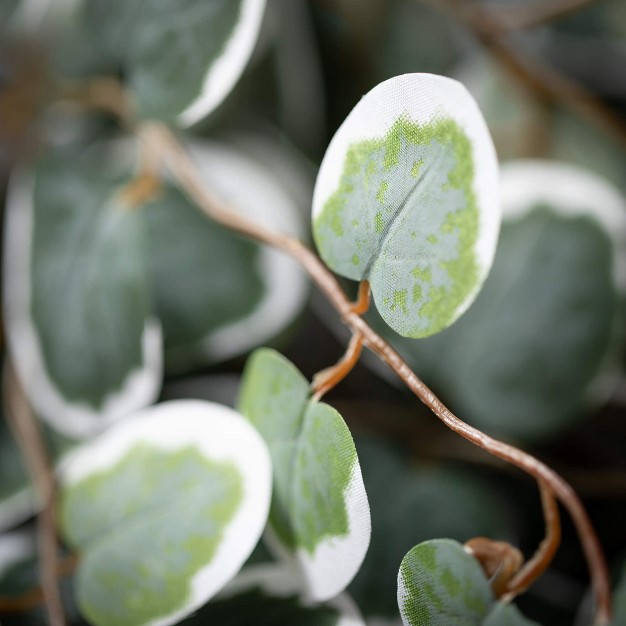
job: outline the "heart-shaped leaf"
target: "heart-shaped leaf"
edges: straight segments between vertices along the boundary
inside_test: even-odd
[[[274,351],[262,349],[253,354],[245,368],[239,407],[266,440],[272,457],[274,472],[274,484],[269,523],[270,539],[279,554],[295,564],[302,575],[309,597],[314,600],[325,600],[339,594],[352,579],[363,561],[369,542],[371,530],[369,509],[357,455],[349,430],[340,415],[329,405],[311,399],[309,385],[300,372],[286,359]]]
[[[172,625],[203,604],[235,575],[256,544],[267,519],[271,490],[271,464],[265,443],[248,422],[232,409],[203,401],[172,401],[138,412],[72,454],[61,471],[62,489],[60,507],[61,530],[67,542],[82,555],[76,578],[77,601],[84,615],[96,626]]]
[[[495,601],[489,584],[477,560],[465,551],[459,543],[444,538],[418,544],[403,558],[398,577],[398,602],[404,626],[539,626],[522,616],[515,607],[503,605]]]
[[[229,624],[229,626],[248,626],[253,623],[258,626],[274,626],[278,624],[291,624],[301,626],[364,626],[364,622],[352,600],[347,594],[342,594],[323,604],[311,604],[302,594],[298,579],[288,566],[276,564],[261,564],[246,567],[210,602],[191,618],[183,622],[181,626],[203,626],[207,624]]]
[[[157,396],[161,380],[161,330],[158,321],[153,318],[144,264],[142,223],[138,212],[126,202],[119,190],[120,180],[94,154],[65,156],[53,154],[38,163],[32,176],[16,174],[7,204],[5,263],[5,306],[8,342],[21,380],[36,411],[61,432],[76,437],[87,436],[131,411],[151,403]]]
[[[458,323],[435,337],[416,342],[397,340],[395,344],[413,367],[444,394],[453,409],[457,408],[475,425],[495,434],[530,439],[549,435],[569,425],[589,407],[602,403],[615,381],[622,351],[620,318],[626,285],[626,203],[617,190],[585,169],[553,162],[519,161],[504,165],[502,172],[503,226],[492,271],[474,305]]]
[[[178,372],[238,355],[271,340],[293,321],[304,305],[308,288],[305,276],[294,261],[277,251],[257,244],[236,235],[205,217],[177,191],[167,188],[143,210],[147,233],[149,267],[156,312],[162,323],[165,339],[165,362],[167,370]],[[272,229],[298,236],[302,231],[297,207],[278,182],[259,162],[237,149],[223,143],[203,141],[191,144],[192,154],[207,185],[235,211]]]
[[[94,44],[113,64],[121,65],[126,75],[142,116],[174,121],[186,127],[200,120],[216,108],[230,92],[245,68],[257,40],[266,0],[180,0],[175,3],[164,3],[159,0],[148,0],[140,3],[123,0],[85,0],[84,12],[85,27],[91,34]]]
[[[322,163],[315,187],[313,206],[313,227],[316,244],[324,261],[337,273],[355,280],[369,279],[376,305],[385,322],[404,337],[423,337],[439,331],[454,322],[474,299],[491,266],[500,222],[496,155],[483,119],[474,101],[462,85],[448,78],[426,74],[407,74],[383,82],[367,94],[351,112],[333,138]]]

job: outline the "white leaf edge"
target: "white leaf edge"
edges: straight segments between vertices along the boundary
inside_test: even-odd
[[[281,542],[269,523],[264,535],[268,548],[278,558],[287,563],[292,571],[300,580],[300,584],[308,601],[325,601],[338,595],[347,587],[359,570],[367,552],[371,537],[371,518],[369,505],[359,463],[357,458],[351,478],[344,492],[348,522],[348,536],[326,538],[317,545],[312,556],[306,549],[298,548],[294,551]]]
[[[455,317],[460,316],[469,306],[478,292],[493,262],[499,231],[500,222],[498,161],[493,143],[484,119],[473,97],[461,83],[451,78],[427,73],[412,73],[393,77],[377,85],[363,97],[346,118],[331,140],[321,164],[314,190],[312,215],[313,221],[319,216],[328,200],[337,189],[344,169],[345,158],[351,145],[357,142],[384,137],[399,117],[403,115],[412,121],[422,124],[427,123],[440,116],[444,119],[453,119],[466,134],[472,145],[475,168],[474,186],[479,212],[479,235],[474,248],[479,268],[479,280],[476,287],[457,308]]]
[[[619,190],[607,180],[583,167],[563,162],[537,159],[520,159],[503,163],[501,169],[501,199],[504,219],[511,220],[527,215],[537,204],[544,203],[564,217],[587,216],[595,220],[615,245],[614,283],[616,288],[621,294],[626,295],[626,200]]]
[[[612,241],[614,250],[613,281],[616,290],[623,300],[626,296],[626,199],[615,185],[584,167],[564,162],[544,159],[515,159],[503,163],[501,167],[501,196],[503,220],[510,222],[529,214],[539,204],[544,203],[552,210],[564,217],[576,217],[585,216],[593,219]],[[593,406],[604,403],[613,392],[622,376],[621,352],[610,348],[604,358],[596,375],[584,391],[585,399]],[[619,311],[614,322],[613,335],[620,344],[623,339],[622,320]]]
[[[37,414],[62,434],[81,439],[92,436],[126,415],[155,401],[160,389],[162,374],[162,336],[160,322],[152,318],[147,318],[142,336],[142,366],[129,372],[121,388],[108,394],[98,409],[85,403],[68,401],[55,385],[47,370],[39,337],[31,313],[31,256],[34,214],[33,200],[34,190],[34,176],[22,170],[14,173],[9,181],[6,208],[4,272],[4,305],[7,342],[17,373]]]
[[[11,495],[0,502],[0,532],[13,527],[28,519],[40,508],[37,499],[35,491],[32,487],[25,487],[18,490]]]
[[[266,4],[266,0],[242,0],[240,18],[222,53],[211,65],[205,77],[200,94],[178,115],[177,120],[181,126],[188,127],[200,121],[215,109],[225,98],[230,92],[242,74],[253,52],[260,30]]]
[[[270,564],[258,564],[245,567],[220,593],[216,595],[216,599],[226,599],[240,594],[254,588],[259,588],[268,595],[280,598],[297,595],[304,607],[315,606],[316,603],[312,602],[304,595],[298,579],[290,568],[282,564],[272,563]],[[325,604],[339,611],[340,617],[337,626],[365,626],[365,622],[352,598],[346,592],[329,599]]]
[[[36,539],[34,531],[27,529],[23,529],[4,534],[0,538],[0,581],[5,576],[8,570],[36,554]]]
[[[259,163],[245,154],[242,150],[215,141],[191,142],[188,147],[208,187],[233,211],[257,223],[264,228],[301,238],[304,229],[297,207],[275,178]],[[282,252],[263,245],[259,251],[260,274],[264,283],[264,293],[262,299],[248,316],[218,328],[196,344],[202,353],[214,360],[225,360],[244,353],[274,337],[294,320],[304,306],[308,293],[308,282],[303,271],[295,261]],[[167,351],[176,362],[176,348]],[[187,352],[188,348],[183,346],[182,351]]]
[[[244,417],[232,409],[212,402],[193,400],[178,400],[162,403],[138,412],[112,427],[97,438],[68,455],[60,469],[60,481],[65,490],[89,476],[110,469],[136,444],[144,443],[165,451],[174,451],[191,445],[211,461],[233,463],[244,478],[242,502],[224,532],[223,538],[210,563],[198,571],[189,581],[190,596],[187,604],[168,615],[146,622],[146,626],[168,626],[177,622],[205,603],[235,576],[258,542],[268,517],[271,494],[271,462],[268,449],[263,439]]]

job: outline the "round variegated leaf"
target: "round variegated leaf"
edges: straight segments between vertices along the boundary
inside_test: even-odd
[[[241,354],[272,339],[293,321],[304,305],[307,293],[307,280],[297,264],[282,253],[238,236],[205,217],[176,190],[164,190],[143,212],[147,233],[149,267],[156,312],[162,323],[165,337],[165,362],[167,370],[178,372],[200,364],[208,364]],[[284,191],[276,176],[269,173],[259,162],[233,147],[217,142],[191,143],[192,153],[207,185],[234,211],[273,230],[299,236],[303,230],[297,207],[289,194]]]
[[[477,560],[465,551],[461,545],[451,540],[442,539],[428,541],[417,545],[403,558],[398,577],[398,602],[404,626],[539,626],[522,616],[514,606],[507,606],[495,601],[489,584]]]
[[[525,439],[543,438],[573,424],[585,411],[604,402],[619,377],[623,332],[621,321],[626,290],[626,200],[609,183],[580,167],[545,161],[512,161],[502,168],[502,202],[504,219],[494,265],[476,302],[458,323],[436,336],[415,342],[389,337],[413,368],[442,393],[452,409],[460,411],[471,423],[494,434]],[[386,333],[381,321],[377,325]]]
[[[62,433],[75,437],[88,436],[129,412],[153,402],[158,394],[161,380],[161,331],[159,322],[153,318],[143,253],[143,227],[139,212],[124,200],[118,176],[107,169],[99,154],[76,154],[69,156],[54,154],[41,159],[31,174],[18,173],[13,178],[8,200],[5,248],[4,299],[8,342],[18,374],[36,411]]]
[[[253,354],[245,369],[239,407],[266,440],[271,454],[274,470],[274,484],[269,523],[268,541],[279,555],[294,563],[301,573],[308,596],[314,600],[325,600],[339,594],[352,579],[360,567],[368,547],[371,531],[369,508],[354,443],[345,422],[331,406],[311,399],[308,382],[291,363],[274,351],[262,349]]]
[[[67,542],[82,555],[76,578],[77,600],[83,614],[96,626],[172,625],[203,604],[236,574],[258,541],[267,518],[271,491],[271,467],[267,447],[259,435],[241,415],[219,404],[189,400],[164,403],[134,414],[73,454],[61,470],[62,491],[60,505],[61,530]]]
[[[500,222],[496,157],[488,131],[476,104],[461,84],[448,78],[426,74],[407,74],[383,82],[367,94],[351,112],[333,138],[322,163],[315,187],[313,206],[313,227],[316,243],[322,257],[331,269],[348,278],[369,280],[376,305],[382,317],[396,332],[409,337],[422,337],[438,332],[455,321],[474,299],[491,266]]]
[[[241,75],[250,57],[258,36],[265,6],[265,0],[180,0],[175,3],[163,3],[158,0],[150,0],[138,3],[125,0],[85,0],[84,22],[95,44],[113,65],[122,65],[142,116],[175,121],[184,126],[194,124],[215,109],[229,93]]]
[[[304,597],[297,578],[289,567],[283,564],[259,564],[245,568],[214,598],[195,615],[182,623],[181,626],[204,626],[208,624],[229,624],[229,626],[274,626],[278,624],[304,626],[365,626],[357,608],[347,594],[342,594],[323,604],[313,604]]]

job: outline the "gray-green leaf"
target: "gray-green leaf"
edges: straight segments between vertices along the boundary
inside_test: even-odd
[[[619,324],[625,291],[626,261],[626,204],[617,191],[584,169],[557,163],[513,162],[503,168],[503,208],[506,214],[492,271],[475,303],[456,325],[433,337],[415,343],[389,337],[416,370],[444,394],[452,409],[462,411],[471,423],[494,434],[529,439],[547,436],[571,424],[589,407],[603,401],[618,370],[621,347]]]
[[[533,622],[527,620],[513,607],[503,605],[495,601],[489,584],[477,560],[466,552],[459,543],[445,539],[437,539],[418,544],[403,558],[398,577],[398,602],[404,626],[539,626]]]
[[[274,468],[274,487],[269,521],[270,539],[281,554],[294,561],[302,575],[311,599],[326,600],[341,592],[359,569],[368,546],[371,532],[369,510],[355,447],[349,431],[340,415],[327,404],[311,400],[308,382],[291,363],[274,351],[262,349],[253,354],[245,368],[239,407],[268,443]]]
[[[146,0],[142,2],[129,2],[125,0],[87,0],[84,9],[85,25],[103,56],[124,69],[142,116],[177,121],[184,125],[193,124],[215,109],[230,91],[243,71],[255,44],[260,27],[266,0],[180,0],[175,3],[164,3],[160,0]]]
[[[265,443],[245,419],[230,408],[201,401],[172,401],[135,413],[74,453],[61,470],[60,528],[68,544],[82,555],[76,578],[77,601],[83,614],[96,626],[166,625],[176,623],[210,599],[235,575],[255,546],[267,519],[271,490],[271,464]]]
[[[120,180],[92,155],[63,156],[56,154],[40,160],[31,176],[15,175],[8,203],[5,268],[5,301],[8,341],[20,378],[37,412],[62,433],[83,438],[132,410],[150,404],[157,396],[161,380],[161,331],[159,323],[152,317],[149,289],[144,265],[143,230],[139,213],[126,203],[120,195]]]
[[[306,278],[296,263],[281,253],[234,234],[206,217],[176,190],[167,188],[141,211],[147,232],[148,263],[156,313],[163,325],[165,341],[165,364],[168,371],[178,372],[236,356],[273,339],[291,323],[304,305],[307,289]],[[298,208],[275,175],[266,170],[258,160],[227,144],[205,141],[190,144],[191,152],[206,183],[232,210],[277,231],[299,236],[302,231]]]
[[[324,157],[316,183],[313,205],[313,227],[316,244],[324,261],[337,273],[355,280],[369,279],[376,305],[384,321],[401,335],[416,338],[436,333],[454,322],[474,299],[487,274],[494,254],[500,219],[497,178],[497,160],[485,123],[474,101],[461,84],[447,78],[425,74],[406,74],[381,83],[358,103],[335,135]]]

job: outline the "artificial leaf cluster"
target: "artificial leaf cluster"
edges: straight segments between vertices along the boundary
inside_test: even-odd
[[[538,626],[512,604],[497,600],[477,561],[452,539],[425,540],[440,534],[464,541],[472,533],[516,537],[487,481],[466,479],[463,469],[424,468],[377,444],[357,443],[339,411],[321,400],[299,369],[274,349],[257,348],[246,361],[236,407],[190,399],[159,402],[165,376],[182,376],[243,355],[288,331],[305,304],[306,280],[294,260],[237,234],[200,214],[191,187],[168,169],[168,159],[145,152],[141,124],[163,124],[176,133],[216,203],[247,224],[306,239],[296,195],[312,214],[312,235],[323,262],[341,277],[370,283],[376,309],[367,318],[465,416],[491,433],[531,440],[556,433],[589,406],[599,406],[616,379],[623,359],[621,318],[626,280],[626,206],[620,192],[586,170],[550,161],[513,161],[500,170],[490,133],[476,102],[461,82],[411,66],[379,77],[343,121],[324,154],[313,194],[294,194],[294,151],[280,144],[282,159],[272,164],[269,145],[253,157],[236,134],[215,140],[190,135],[219,135],[218,126],[237,126],[239,110],[226,100],[251,60],[257,74],[231,101],[253,93],[255,111],[276,107],[285,126],[307,107],[306,89],[291,85],[309,55],[280,53],[306,39],[296,1],[267,0],[81,0],[35,3],[13,0],[0,5],[0,35],[20,39],[44,29],[55,79],[50,90],[64,105],[50,107],[41,121],[40,149],[13,169],[7,195],[3,285],[8,354],[32,406],[42,420],[59,484],[58,528],[65,548],[78,557],[76,569],[62,584],[70,626],[166,626],[170,624],[297,624],[305,626],[362,626],[400,617],[404,626]],[[0,422],[0,528],[10,528],[27,519],[40,505],[9,430]],[[27,592],[35,583],[35,537],[27,531],[0,537],[0,596]],[[392,29],[379,40],[394,40],[380,67],[398,68],[397,40],[416,8],[388,2]],[[262,53],[274,45],[280,106],[255,97],[268,72]],[[453,40],[431,14],[419,14],[424,30],[414,48]],[[104,73],[125,91],[113,107],[90,81]],[[123,123],[113,132],[109,117],[71,110],[82,105],[113,110]],[[43,607],[27,608],[15,623],[46,624]],[[617,588],[614,626],[624,619],[623,580]],[[119,133],[131,125],[139,138]],[[358,8],[368,20],[368,2]]]

